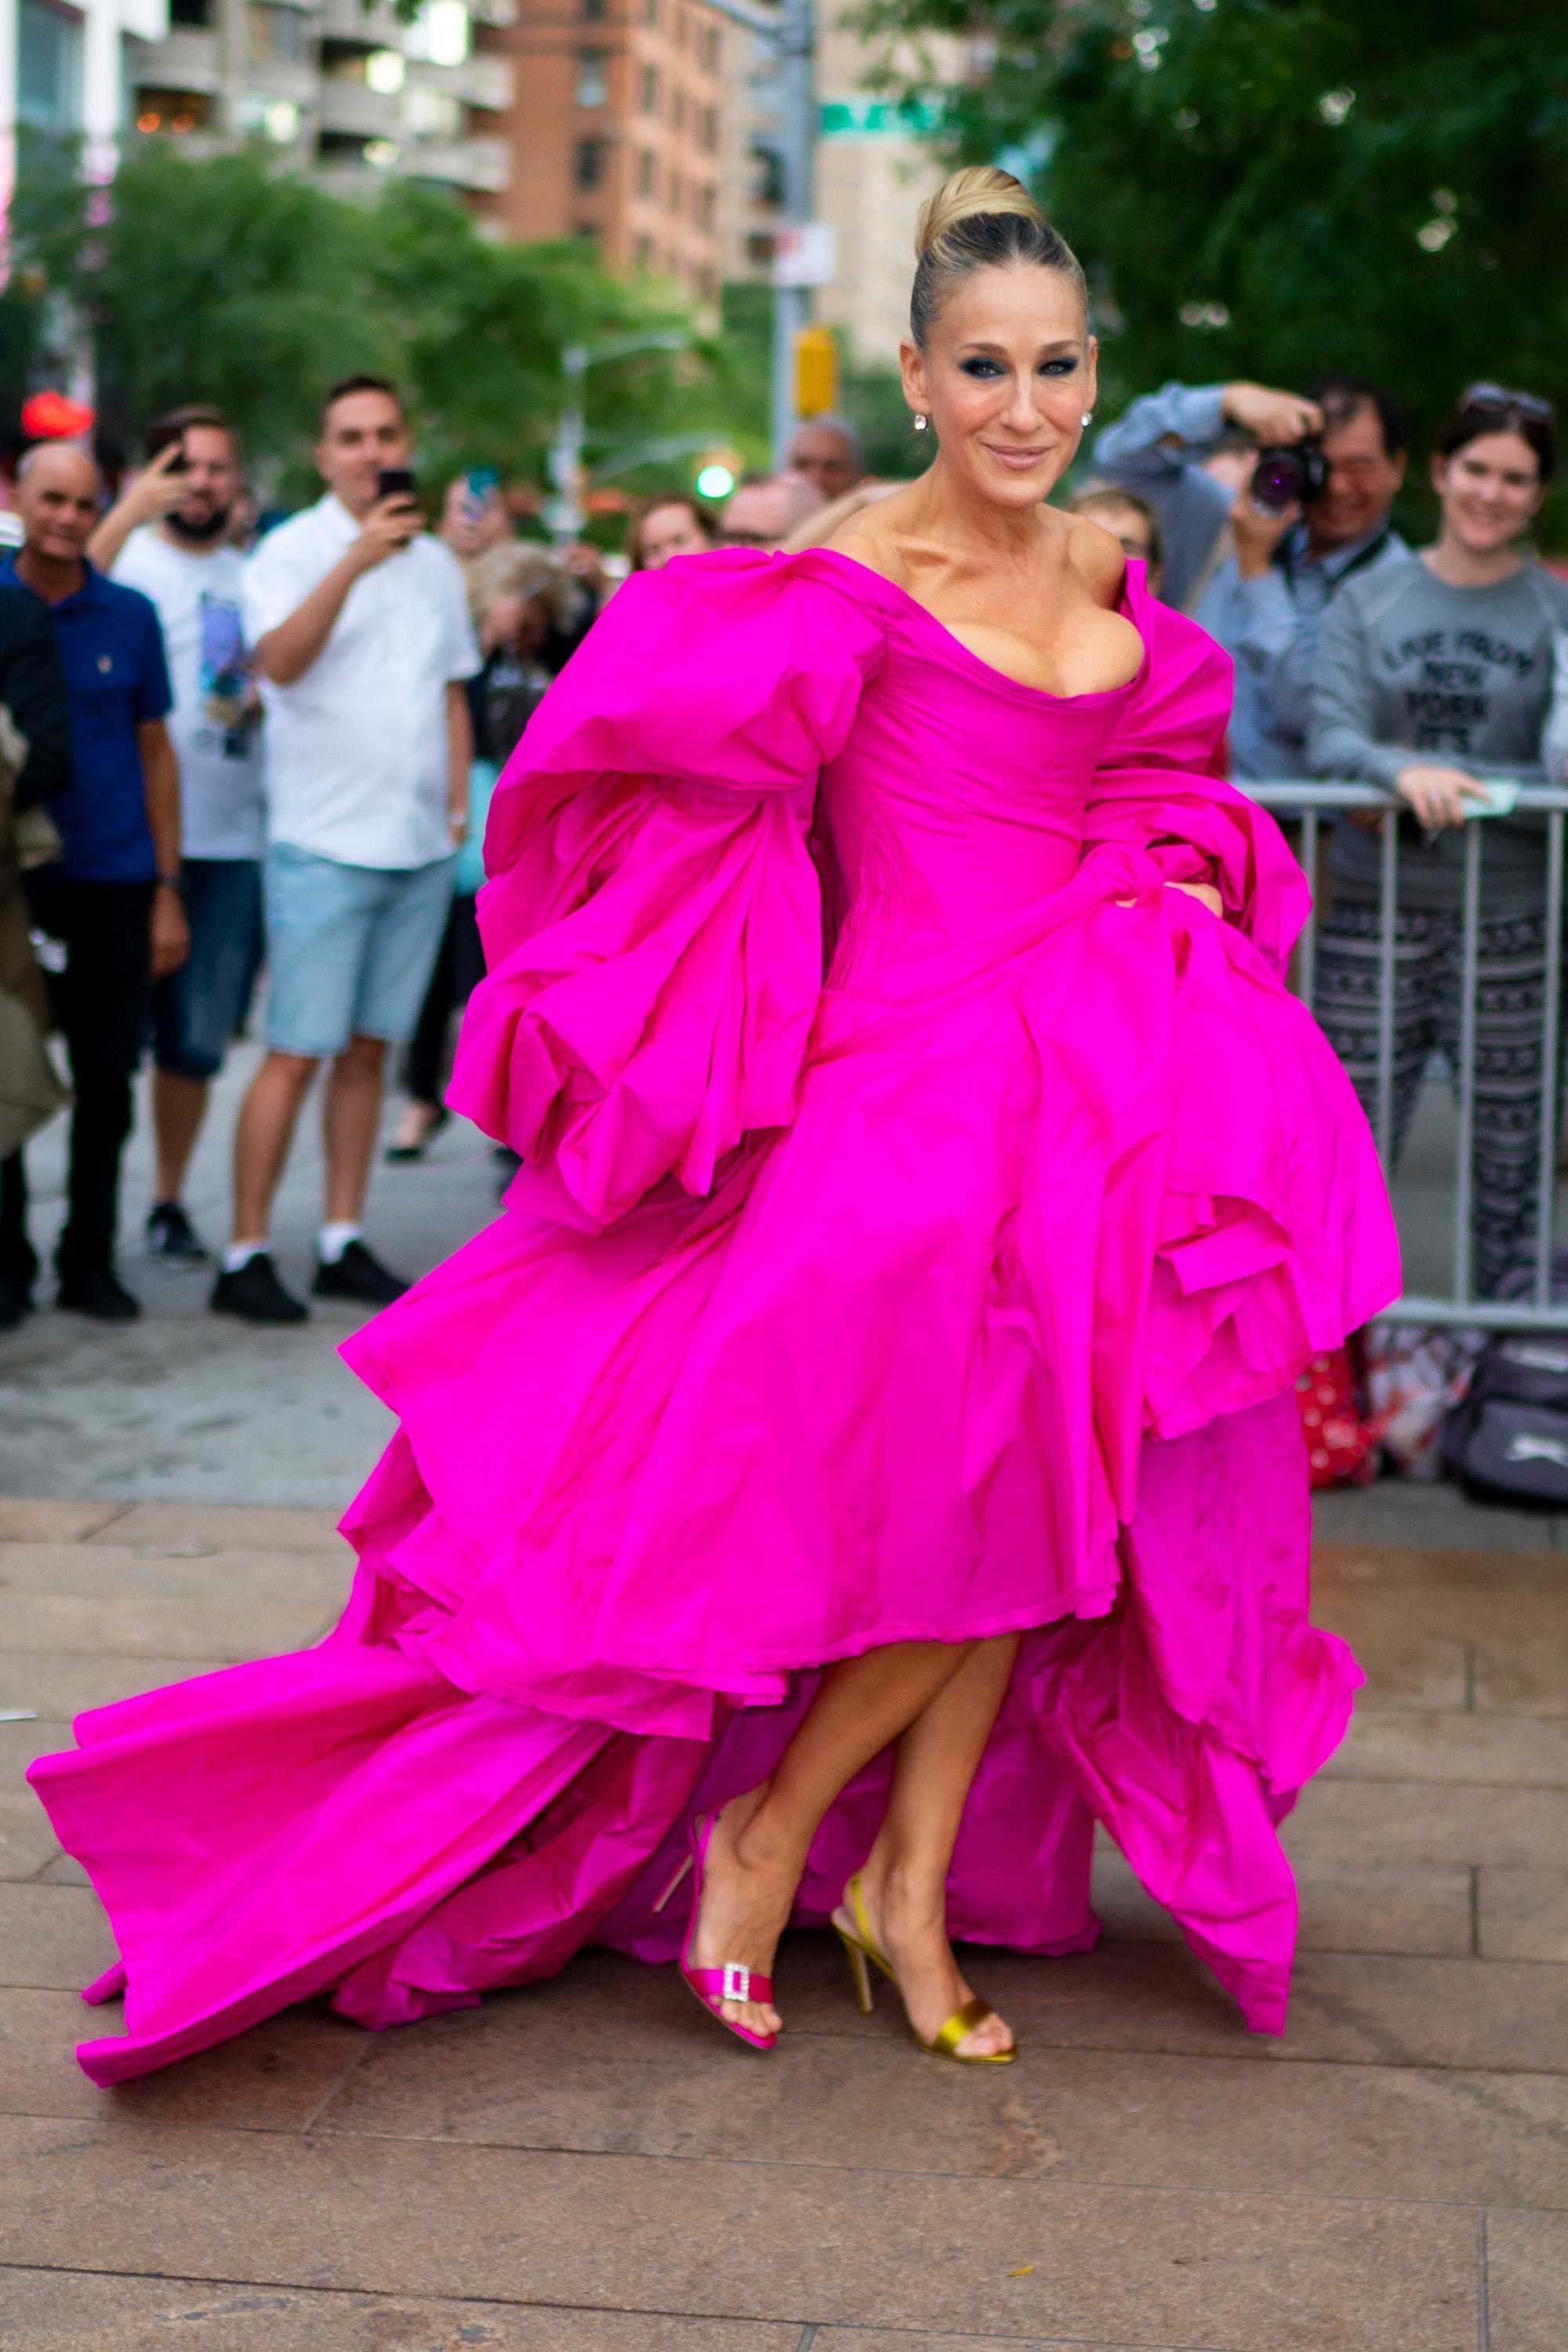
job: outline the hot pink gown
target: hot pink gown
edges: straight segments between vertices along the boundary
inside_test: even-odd
[[[890,1641],[1023,1632],[1016,1675],[965,1810],[949,1889],[953,1933],[1047,1955],[1089,1945],[1089,1853],[1097,1816],[1258,2029],[1282,2026],[1297,1906],[1276,1823],[1344,1731],[1358,1672],[1341,1641],[1307,1624],[1308,1495],[1292,1377],[1396,1292],[1396,1243],[1368,1129],[1336,1058],[1280,978],[1307,890],[1271,820],[1216,777],[1230,666],[1205,634],[1128,583],[1146,659],[1127,688],[1060,699],[999,676],[892,584],[833,551],[705,556],[628,582],[542,705],[495,797],[481,918],[489,971],[468,1014],[450,1099],[524,1158],[505,1213],[344,1349],[402,1427],[344,1523],[361,1560],[346,1616],[320,1648],[210,1675],[83,1716],[78,1752],[41,1760],[33,1780],[109,1909],[123,1962],[89,1995],[126,1988],[126,2033],[79,2053],[101,2084],[163,2063],[312,1993],[373,2027],[419,2018],[552,1971],[589,1940],[659,1960],[675,1951],[688,1898],[655,1914],[691,1814],[756,1781],[783,1748],[823,1664]],[[820,1921],[874,1835],[887,1759],[853,1781],[821,1827],[796,1917]],[[1227,920],[1165,884],[1216,881]]]

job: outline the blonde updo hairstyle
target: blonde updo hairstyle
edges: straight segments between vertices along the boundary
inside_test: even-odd
[[[910,338],[923,354],[945,298],[957,281],[983,268],[1028,265],[1055,270],[1073,285],[1088,314],[1088,289],[1082,268],[1063,237],[1047,222],[1027,189],[1014,176],[995,166],[973,166],[951,175],[920,209],[916,236],[917,266],[910,299]]]

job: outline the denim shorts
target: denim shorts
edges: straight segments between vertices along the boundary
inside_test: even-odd
[[[273,1050],[313,1058],[337,1055],[354,1034],[401,1045],[413,1034],[444,931],[452,893],[455,856],[406,870],[363,867],[332,861],[287,843],[272,844],[264,868],[268,993],[266,1020],[267,1043]]]
[[[261,868],[258,860],[191,859],[182,866],[182,890],[190,935],[190,952],[184,965],[153,983],[152,1014],[154,1060],[158,1067],[191,1079],[208,1080],[219,1071],[228,1045],[243,1021],[259,963],[261,946]]]

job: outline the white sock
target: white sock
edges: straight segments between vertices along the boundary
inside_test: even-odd
[[[223,1255],[222,1269],[226,1275],[238,1272],[256,1256],[265,1252],[268,1243],[263,1239],[236,1243],[226,1247]]]
[[[334,1265],[340,1261],[348,1244],[360,1237],[361,1225],[353,1220],[326,1223],[320,1230],[318,1240],[318,1257],[322,1265]]]

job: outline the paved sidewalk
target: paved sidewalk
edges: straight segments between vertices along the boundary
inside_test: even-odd
[[[342,1512],[391,1433],[392,1419],[337,1359],[336,1345],[363,1318],[338,1302],[315,1303],[306,1326],[263,1330],[207,1311],[213,1269],[174,1270],[146,1260],[141,1240],[152,1171],[143,1075],[121,1192],[121,1273],[144,1306],[141,1322],[108,1328],[54,1308],[52,1275],[39,1278],[39,1312],[18,1331],[0,1334],[0,1494],[312,1505]],[[420,1164],[374,1167],[365,1223],[366,1239],[398,1272],[414,1277],[440,1261],[496,1213],[496,1171],[484,1137],[454,1119]],[[317,1101],[304,1114],[275,1212],[275,1248],[284,1278],[301,1297],[309,1291],[321,1206],[321,1159]],[[234,1052],[218,1085],[187,1190],[187,1202],[209,1246],[227,1239],[228,1160],[234,1116],[260,1050],[247,1045]],[[62,1211],[66,1122],[58,1118],[28,1148],[35,1246],[47,1259]],[[383,1136],[389,1137],[402,1103],[389,1097]]]
[[[552,1983],[489,1998],[479,2009],[374,2037],[309,2003],[225,2046],[111,2094],[93,2090],[70,2062],[71,2040],[114,2025],[74,1999],[110,1956],[98,1906],[20,1783],[29,1756],[67,1743],[75,1710],[227,1661],[316,1639],[340,1603],[347,1564],[325,1511],[62,1501],[0,1504],[0,1705],[37,1717],[1,1725],[0,2346],[46,2352],[989,2352],[1070,2344],[1080,2352],[1563,2352],[1568,2318],[1568,1563],[1547,1549],[1331,1546],[1321,1559],[1321,1614],[1354,1640],[1371,1679],[1351,1742],[1288,1830],[1303,1891],[1303,1948],[1288,2035],[1257,2040],[1108,1851],[1099,1869],[1106,1938],[1094,1954],[1049,1963],[976,1951],[973,1974],[1020,2030],[1022,2062],[999,2074],[924,2063],[887,1999],[862,2021],[826,1938],[790,1937],[778,1971],[790,2032],[767,2059],[723,2042],[668,1971],[587,1953]]]

